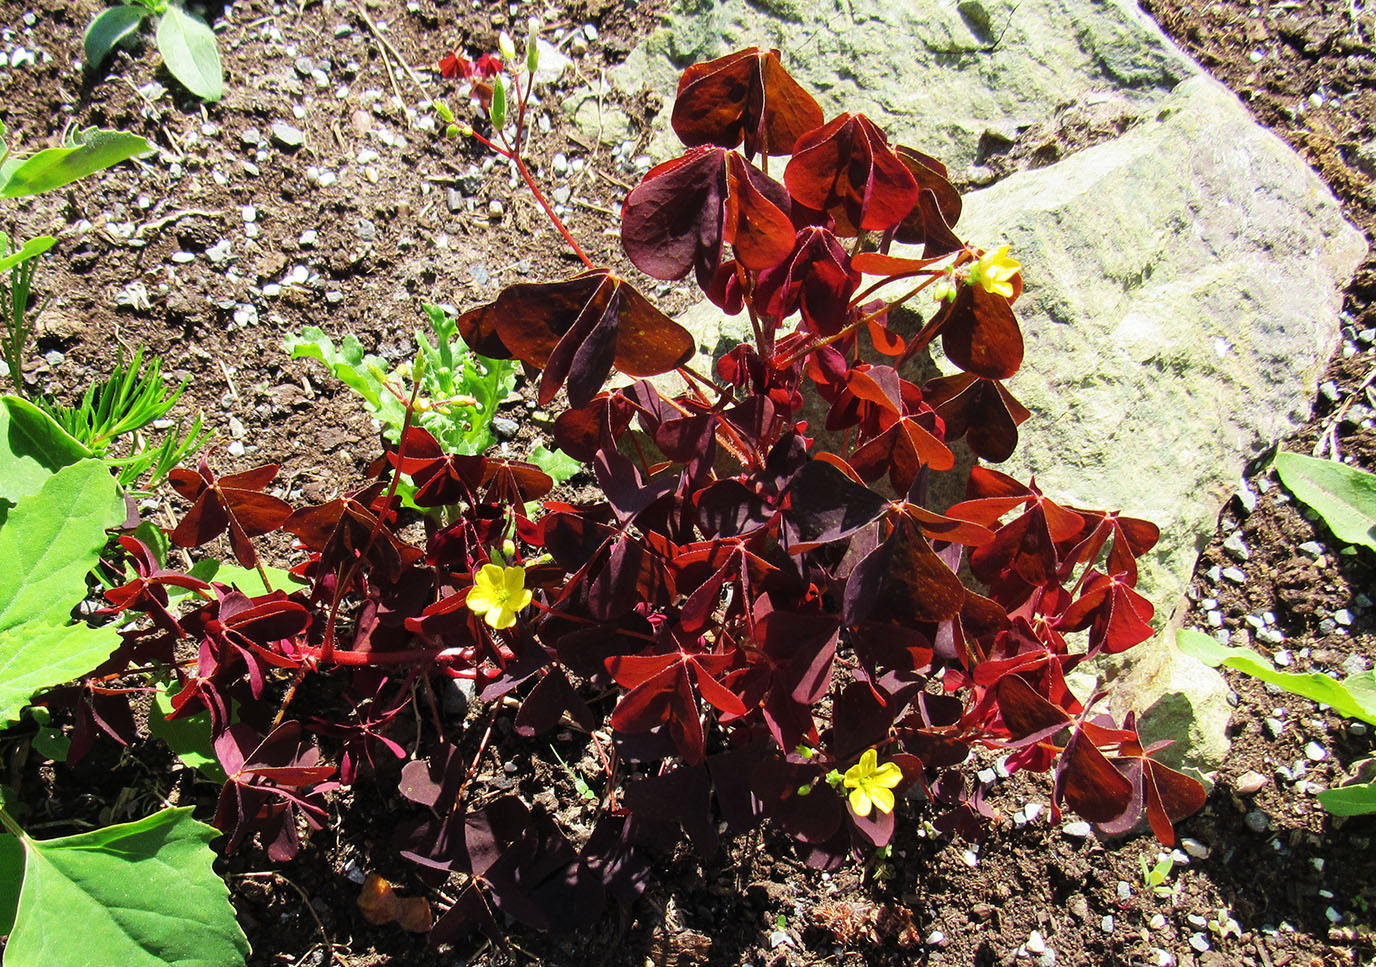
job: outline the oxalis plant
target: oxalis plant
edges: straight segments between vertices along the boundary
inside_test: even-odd
[[[737,834],[767,822],[814,868],[830,869],[888,846],[900,822],[978,839],[993,812],[971,756],[1003,755],[1006,769],[1053,773],[1053,817],[1067,807],[1110,833],[1147,825],[1162,843],[1205,799],[1199,783],[1153,760],[1130,715],[1119,723],[1069,691],[1065,674],[1100,653],[1121,653],[1151,636],[1152,606],[1135,591],[1138,558],[1158,540],[1153,524],[1112,512],[1068,507],[981,462],[970,473],[964,500],[939,510],[932,496],[959,440],[987,464],[1008,459],[1028,414],[1003,384],[1022,366],[1023,338],[1012,308],[1022,290],[1021,267],[1006,248],[976,249],[954,234],[962,203],[939,161],[889,140],[865,115],[826,117],[770,50],[747,49],[684,72],[672,117],[687,154],[652,169],[624,201],[621,242],[633,265],[656,280],[692,277],[723,313],[746,313],[753,336],[705,369],[692,366],[694,339],[621,274],[593,259],[552,209],[524,157],[535,45],[520,62],[504,39],[505,72],[472,85],[486,118],[450,127],[506,159],[585,268],[570,279],[515,285],[457,317],[456,331],[476,354],[525,366],[540,405],[562,404],[552,435],[597,480],[597,498],[577,503],[550,499],[551,477],[526,462],[454,451],[418,421],[425,356],[395,393],[408,401],[400,430],[358,486],[319,506],[294,506],[272,493],[275,465],[223,474],[206,460],[169,478],[189,507],[167,536],[172,546],[213,553],[227,542],[233,563],[210,580],[179,570],[157,546],[123,532],[104,611],[119,618],[118,646],[93,674],[33,699],[58,720],[129,743],[137,730],[126,688],[158,683],[148,727],[222,786],[214,819],[229,852],[257,842],[272,861],[289,860],[330,817],[333,794],[365,778],[401,793],[394,846],[430,886],[452,881],[453,900],[435,921],[372,880],[366,909],[451,943],[476,930],[503,944],[503,917],[543,930],[577,929],[646,889],[653,855],[685,838],[705,856],[719,849],[719,828]],[[514,736],[556,763],[592,756],[598,771],[557,785],[591,832],[576,836],[543,806],[480,781],[496,718],[510,707]],[[288,574],[265,566],[259,541],[268,535],[290,535],[298,554]],[[465,730],[436,697],[467,681],[479,707]],[[909,377],[937,339],[955,372],[919,383]],[[900,332],[898,307],[916,309],[921,322]],[[399,508],[403,482],[420,514]]]

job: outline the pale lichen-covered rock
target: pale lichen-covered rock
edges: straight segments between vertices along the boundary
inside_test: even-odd
[[[1144,516],[1162,525],[1162,540],[1145,561],[1142,589],[1163,613],[1171,611],[1246,462],[1305,418],[1315,382],[1337,345],[1342,289],[1367,249],[1363,237],[1344,218],[1335,198],[1303,160],[1278,138],[1258,125],[1231,92],[1202,75],[1182,83],[1153,116],[1114,140],[968,195],[957,233],[979,245],[1007,241],[1023,264],[1026,289],[1016,308],[1028,343],[1025,366],[1007,385],[1032,412],[1014,457],[999,469],[1024,478],[1032,475],[1059,502]]]
[[[667,23],[607,74],[614,85],[631,95],[653,90],[663,97],[667,109],[656,123],[650,151],[658,159],[682,153],[668,125],[668,111],[682,68],[750,45],[781,50],[788,71],[817,98],[828,117],[842,111],[865,112],[895,140],[934,155],[958,170],[977,161],[982,141],[1007,144],[1020,129],[1049,117],[1058,107],[1096,91],[1118,91],[1145,108],[1162,99],[1181,80],[1199,71],[1130,0],[966,0],[958,5],[944,0],[681,0],[670,11]]]
[[[1162,526],[1162,540],[1144,562],[1141,586],[1164,622],[1175,606],[1245,464],[1306,417],[1315,382],[1338,344],[1342,290],[1366,251],[1366,241],[1344,218],[1335,198],[1300,157],[1256,122],[1230,91],[1200,75],[1181,84],[1153,116],[1114,140],[968,195],[958,234],[984,246],[1006,239],[1023,263],[1027,287],[1016,308],[1027,340],[1027,361],[1008,386],[1032,412],[1015,456],[1000,468],[1024,480],[1031,476],[1056,501],[1145,517]],[[1158,638],[1134,651],[1119,669],[1114,696],[1116,712],[1134,708],[1144,714],[1144,735],[1178,740],[1175,754],[1204,769],[1216,767],[1227,752],[1228,692],[1217,672],[1177,652],[1172,621]]]

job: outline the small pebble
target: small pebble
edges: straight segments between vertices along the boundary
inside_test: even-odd
[[[1062,829],[1062,834],[1068,838],[1077,839],[1084,839],[1090,836],[1092,832],[1092,828],[1088,822],[1076,820],[1065,824]]]
[[[1235,531],[1225,539],[1222,545],[1224,550],[1237,561],[1247,562],[1251,557],[1250,552],[1245,543],[1240,532]]]
[[[195,261],[196,256],[193,252],[179,251],[171,254],[170,258],[173,263],[184,264]]]
[[[1149,927],[1154,930],[1159,930],[1165,927],[1167,921],[1165,916],[1160,913],[1155,913],[1149,921]]]
[[[1327,752],[1324,747],[1315,741],[1311,741],[1305,745],[1305,755],[1310,761],[1319,762],[1326,758]]]
[[[1103,932],[1109,934],[1113,933],[1115,926],[1114,916],[1110,915],[1105,915],[1101,921],[1101,928]]]
[[[510,440],[514,438],[519,430],[519,425],[516,421],[509,418],[499,416],[492,419],[491,426],[492,430],[495,436],[500,440]]]
[[[1030,934],[1025,946],[1027,950],[1035,954],[1043,954],[1046,950],[1045,941],[1041,933],[1034,929]]]
[[[249,148],[254,148],[261,142],[262,138],[261,132],[255,127],[251,127],[243,130],[240,134],[240,141],[243,146]]]
[[[318,243],[318,232],[313,229],[309,229],[301,233],[297,243],[304,248],[312,248]]]
[[[1324,548],[1322,544],[1316,541],[1307,541],[1298,545],[1300,550],[1316,558],[1324,555]]]
[[[1325,912],[1326,917],[1333,923],[1338,923],[1343,919],[1343,915],[1333,907],[1329,906]]]
[[[1211,950],[1209,942],[1202,932],[1195,932],[1190,936],[1189,941],[1190,946],[1195,950],[1202,953]]]
[[[1182,838],[1181,844],[1187,854],[1192,857],[1198,859],[1207,859],[1210,855],[1211,851],[1209,847],[1196,839],[1188,838]],[[1264,785],[1266,779],[1263,777],[1258,776]]]
[[[1116,887],[1119,900],[1125,902],[1131,899],[1132,895],[1131,886],[1125,881],[1119,880]]]
[[[1271,828],[1271,820],[1267,814],[1258,809],[1254,809],[1245,814],[1244,821],[1248,828],[1257,833],[1265,833]]]
[[[939,930],[934,930],[927,936],[926,943],[929,946],[939,946],[944,942],[945,936],[943,932]]]
[[[271,127],[271,136],[273,141],[281,147],[289,149],[300,148],[304,143],[306,135],[298,128],[284,122],[275,122]]]
[[[1291,653],[1288,649],[1281,649],[1274,654],[1273,658],[1276,665],[1280,667],[1289,667],[1293,662],[1293,657]]]
[[[1248,796],[1256,794],[1270,781],[1263,775],[1255,771],[1250,770],[1238,778],[1235,785],[1235,790],[1239,795]]]
[[[1228,567],[1221,570],[1221,577],[1226,580],[1236,584],[1244,584],[1247,580],[1246,574],[1241,570],[1235,567]]]
[[[1348,609],[1341,609],[1333,613],[1333,619],[1338,625],[1346,627],[1351,625],[1353,621],[1353,617],[1351,613]]]
[[[1174,967],[1176,961],[1174,955],[1170,952],[1162,948],[1153,948],[1156,958],[1156,964],[1160,967]]]

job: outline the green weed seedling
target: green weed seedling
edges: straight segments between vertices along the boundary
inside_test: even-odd
[[[61,146],[43,150],[28,156],[15,155],[8,149],[5,126],[0,122],[0,198],[26,197],[61,188],[83,177],[154,150],[145,139],[125,132],[92,128],[65,132]],[[45,235],[22,241],[0,230],[0,353],[17,393],[24,395],[22,367],[26,350],[33,333],[33,322],[29,316],[32,284],[38,258],[54,246],[58,239]]]
[[[1281,482],[1297,499],[1317,512],[1338,540],[1376,551],[1376,475],[1333,461],[1283,451],[1276,454],[1274,465]],[[1278,671],[1269,659],[1252,650],[1221,645],[1212,636],[1183,628],[1176,637],[1181,650],[1213,667],[1226,666],[1305,698],[1328,706],[1342,716],[1376,725],[1376,671],[1353,674],[1340,681],[1320,673],[1293,673]],[[1376,814],[1376,760],[1366,759],[1354,764],[1355,780],[1344,786],[1319,792],[1319,803],[1334,815]]]
[[[156,20],[155,40],[159,51],[170,73],[190,92],[208,102],[218,101],[223,96],[223,72],[214,34],[204,21],[188,13],[180,6],[167,0],[133,0],[107,9],[93,18],[84,35],[84,56],[87,69],[96,70],[118,46],[129,41],[145,20]]]
[[[1147,854],[1140,854],[1139,859],[1144,887],[1152,891],[1157,897],[1164,898],[1170,897],[1173,892],[1172,887],[1166,885],[1173,868],[1174,862],[1170,853],[1162,852],[1157,854],[1155,865],[1149,865]]]
[[[417,353],[413,361],[392,367],[379,356],[365,353],[356,335],[347,332],[338,345],[318,327],[305,327],[300,336],[287,338],[285,346],[293,358],[312,357],[327,365],[334,376],[363,398],[370,415],[383,424],[383,434],[389,441],[396,442],[405,423],[411,383],[419,377],[419,391],[411,422],[430,432],[449,454],[474,455],[483,453],[497,441],[491,427],[498,405],[514,391],[517,366],[513,360],[492,360],[472,352],[457,333],[455,317],[439,305],[422,304],[431,332],[416,332]],[[538,446],[526,456],[559,483],[581,470],[581,465],[559,451]]]

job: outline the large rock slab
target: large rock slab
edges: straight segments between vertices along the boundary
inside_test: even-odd
[[[1339,342],[1342,289],[1367,250],[1364,238],[1344,218],[1335,197],[1296,153],[1256,122],[1229,90],[1199,75],[1182,83],[1150,118],[1114,140],[968,195],[958,234],[986,248],[1007,240],[1024,266],[1026,289],[1016,308],[1027,340],[1027,361],[1008,386],[1032,412],[1014,457],[999,469],[1037,483],[1059,502],[1144,516],[1162,526],[1162,540],[1144,561],[1140,588],[1165,620],[1174,608],[1246,462],[1306,418],[1315,383]],[[1141,711],[1145,737],[1178,739],[1172,758],[1206,769],[1218,766],[1228,749],[1226,688],[1217,672],[1177,652],[1172,619],[1157,639],[1135,651],[1116,669],[1115,711]]]
[[[1019,129],[1048,118],[1056,108],[1097,91],[1118,91],[1145,109],[1163,99],[1179,81],[1199,71],[1130,0],[852,0],[681,0],[671,10],[668,25],[654,33],[608,76],[614,85],[632,95],[654,90],[664,98],[666,111],[655,124],[650,153],[661,159],[682,152],[669,127],[667,113],[681,71],[690,64],[752,45],[781,50],[786,67],[818,100],[828,117],[844,110],[867,113],[894,139],[934,155],[958,170],[978,160],[982,151],[1006,146]],[[592,116],[583,96],[568,103]]]
[[[1259,126],[1231,92],[1202,74],[1181,84],[1152,117],[1112,141],[1085,150],[1049,167],[1020,173],[968,196],[957,233],[983,247],[1007,240],[1024,266],[1025,291],[1016,308],[1028,343],[1024,367],[1007,385],[1032,413],[1014,457],[1000,468],[1016,476],[1033,476],[1058,501],[1145,516],[1162,526],[1162,540],[1144,562],[1142,588],[1167,613],[1180,596],[1225,498],[1236,488],[1244,463],[1306,418],[1315,381],[1338,344],[1342,290],[1367,247],[1318,176],[1280,139]]]

